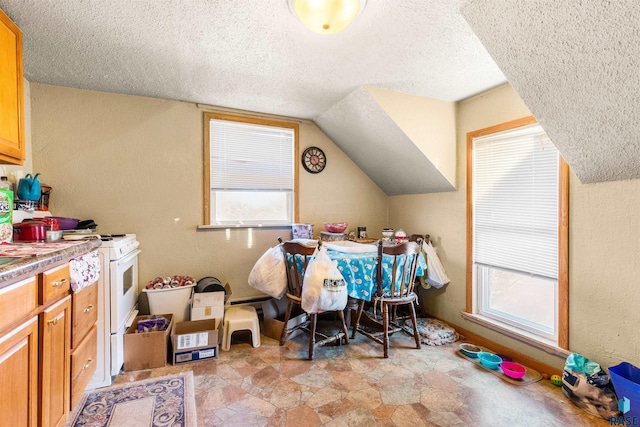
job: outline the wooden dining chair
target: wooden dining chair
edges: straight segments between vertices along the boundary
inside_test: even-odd
[[[309,317],[309,321],[288,329],[287,325],[295,307],[301,307],[302,298],[303,278],[311,256],[317,248],[306,246],[300,243],[287,241],[282,243],[281,247],[284,252],[287,277],[287,289],[286,296],[288,304],[286,309],[283,328],[280,339],[281,347],[286,341],[287,336],[296,329],[302,329],[309,333],[309,346],[308,359],[312,360],[314,356],[314,351],[316,347],[335,342],[339,345],[344,337],[345,344],[349,344],[348,330],[346,325],[343,310],[335,310],[341,322],[341,332],[334,335],[328,336],[316,330],[318,313],[308,313]]]
[[[427,270],[425,268],[423,277],[416,277],[415,280],[416,283],[415,292],[417,296],[417,302],[416,304],[417,312],[423,314],[426,312],[424,305],[423,298],[424,293],[420,287],[424,284],[424,278],[427,274]],[[412,234],[407,238],[410,242],[412,241],[418,243],[422,252],[422,244],[430,242],[430,234]],[[425,258],[426,261],[426,254],[424,254]]]
[[[374,304],[381,303],[381,319],[372,319],[378,326],[377,330],[366,327],[359,327],[364,306],[363,300],[359,302],[355,321],[353,327],[352,339],[358,331],[378,343],[383,345],[384,357],[388,359],[389,349],[389,336],[403,329],[401,325],[396,322],[396,307],[404,305],[408,307],[410,316],[413,326],[413,333],[417,349],[421,348],[419,331],[417,325],[416,313],[414,305],[418,299],[414,291],[416,272],[421,245],[421,241],[415,242],[406,242],[398,245],[384,246],[381,241],[378,248],[379,260],[377,267],[377,282],[378,286],[376,295],[373,299]],[[383,273],[385,263],[391,271],[388,290],[383,284]],[[392,313],[390,318],[390,308]]]

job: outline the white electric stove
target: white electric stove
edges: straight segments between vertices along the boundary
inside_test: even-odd
[[[98,333],[97,369],[87,389],[92,389],[111,385],[113,376],[119,373],[124,361],[124,334],[126,330],[133,322],[138,312],[137,308],[138,290],[138,256],[141,251],[138,248],[139,244],[135,234],[107,235],[100,234],[102,244],[97,250],[100,258],[101,272],[98,284],[98,319],[97,323]]]

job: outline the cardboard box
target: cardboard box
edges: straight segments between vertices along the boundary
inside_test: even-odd
[[[169,345],[173,324],[172,314],[161,315],[169,320],[169,324],[166,330],[141,333],[137,333],[138,323],[141,320],[147,319],[151,316],[138,316],[124,334],[124,370],[127,371],[156,368],[166,366],[169,349]]]
[[[220,291],[210,292],[194,293],[191,302],[191,321],[211,319],[223,319],[225,307],[229,305],[232,292],[228,283],[224,285],[225,292]]]
[[[201,320],[184,322],[179,322],[174,325],[171,335],[173,360],[174,365],[201,360],[217,358],[219,347],[219,340],[222,334],[221,329],[222,322],[218,319]]]
[[[287,303],[286,297],[279,300],[275,299],[268,300],[262,303],[263,323],[262,334],[279,341],[284,323],[284,316],[286,311]],[[287,328],[290,329],[303,323],[308,320],[308,315],[298,307],[298,309],[294,308],[292,315],[287,324]],[[286,338],[291,339],[304,331],[297,329]]]

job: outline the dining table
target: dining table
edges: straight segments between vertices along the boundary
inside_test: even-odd
[[[349,297],[355,299],[369,301],[377,294],[377,277],[376,270],[379,258],[377,244],[364,244],[348,241],[344,242],[323,242],[323,246],[327,249],[328,256],[337,263],[337,267],[345,281]],[[392,256],[383,254],[382,261],[382,274],[383,280],[382,291],[389,291],[392,273]],[[416,270],[416,277],[420,277],[426,272],[427,264],[424,255],[420,253]]]
[[[348,327],[352,327],[352,315],[362,301],[367,302],[372,301],[378,293],[377,267],[380,260],[378,244],[365,244],[349,241],[342,242],[322,242],[322,247],[326,247],[329,258],[336,262],[337,268],[343,276],[347,289],[348,299],[345,309],[345,320]],[[389,293],[393,268],[393,256],[382,253],[382,293]],[[382,331],[382,323],[374,317],[369,317],[367,313],[363,312],[360,318],[359,325],[374,330]],[[427,272],[427,264],[424,255],[421,251],[417,258],[416,277],[422,277]],[[298,268],[302,269],[304,263],[298,262]],[[406,256],[401,256],[399,262],[406,260]],[[317,242],[307,242],[302,244],[317,244]],[[287,264],[291,265],[291,261],[287,259]],[[303,275],[303,270],[298,272]]]

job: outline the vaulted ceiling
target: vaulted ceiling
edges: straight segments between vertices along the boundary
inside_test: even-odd
[[[0,0],[0,7],[22,28],[25,77],[29,81],[77,88],[195,102],[257,112],[312,119],[388,194],[445,191],[455,188],[450,172],[415,138],[374,93],[382,89],[438,101],[456,102],[506,82],[505,75],[544,127],[580,179],[587,182],[638,177],[640,156],[635,119],[638,94],[638,7],[630,0],[615,2],[493,0],[370,0],[362,14],[345,31],[329,36],[311,33],[292,15],[285,0],[134,1],[126,0],[92,1],[70,0]],[[428,171],[408,185],[400,175],[385,172],[370,155],[383,145],[393,145],[396,164],[416,166],[415,170]],[[385,132],[371,132],[385,122]]]
[[[640,178],[640,3],[635,0],[606,1],[552,0],[512,0],[508,1],[474,0],[462,10],[464,16],[510,82],[537,119],[579,179],[584,183]]]

